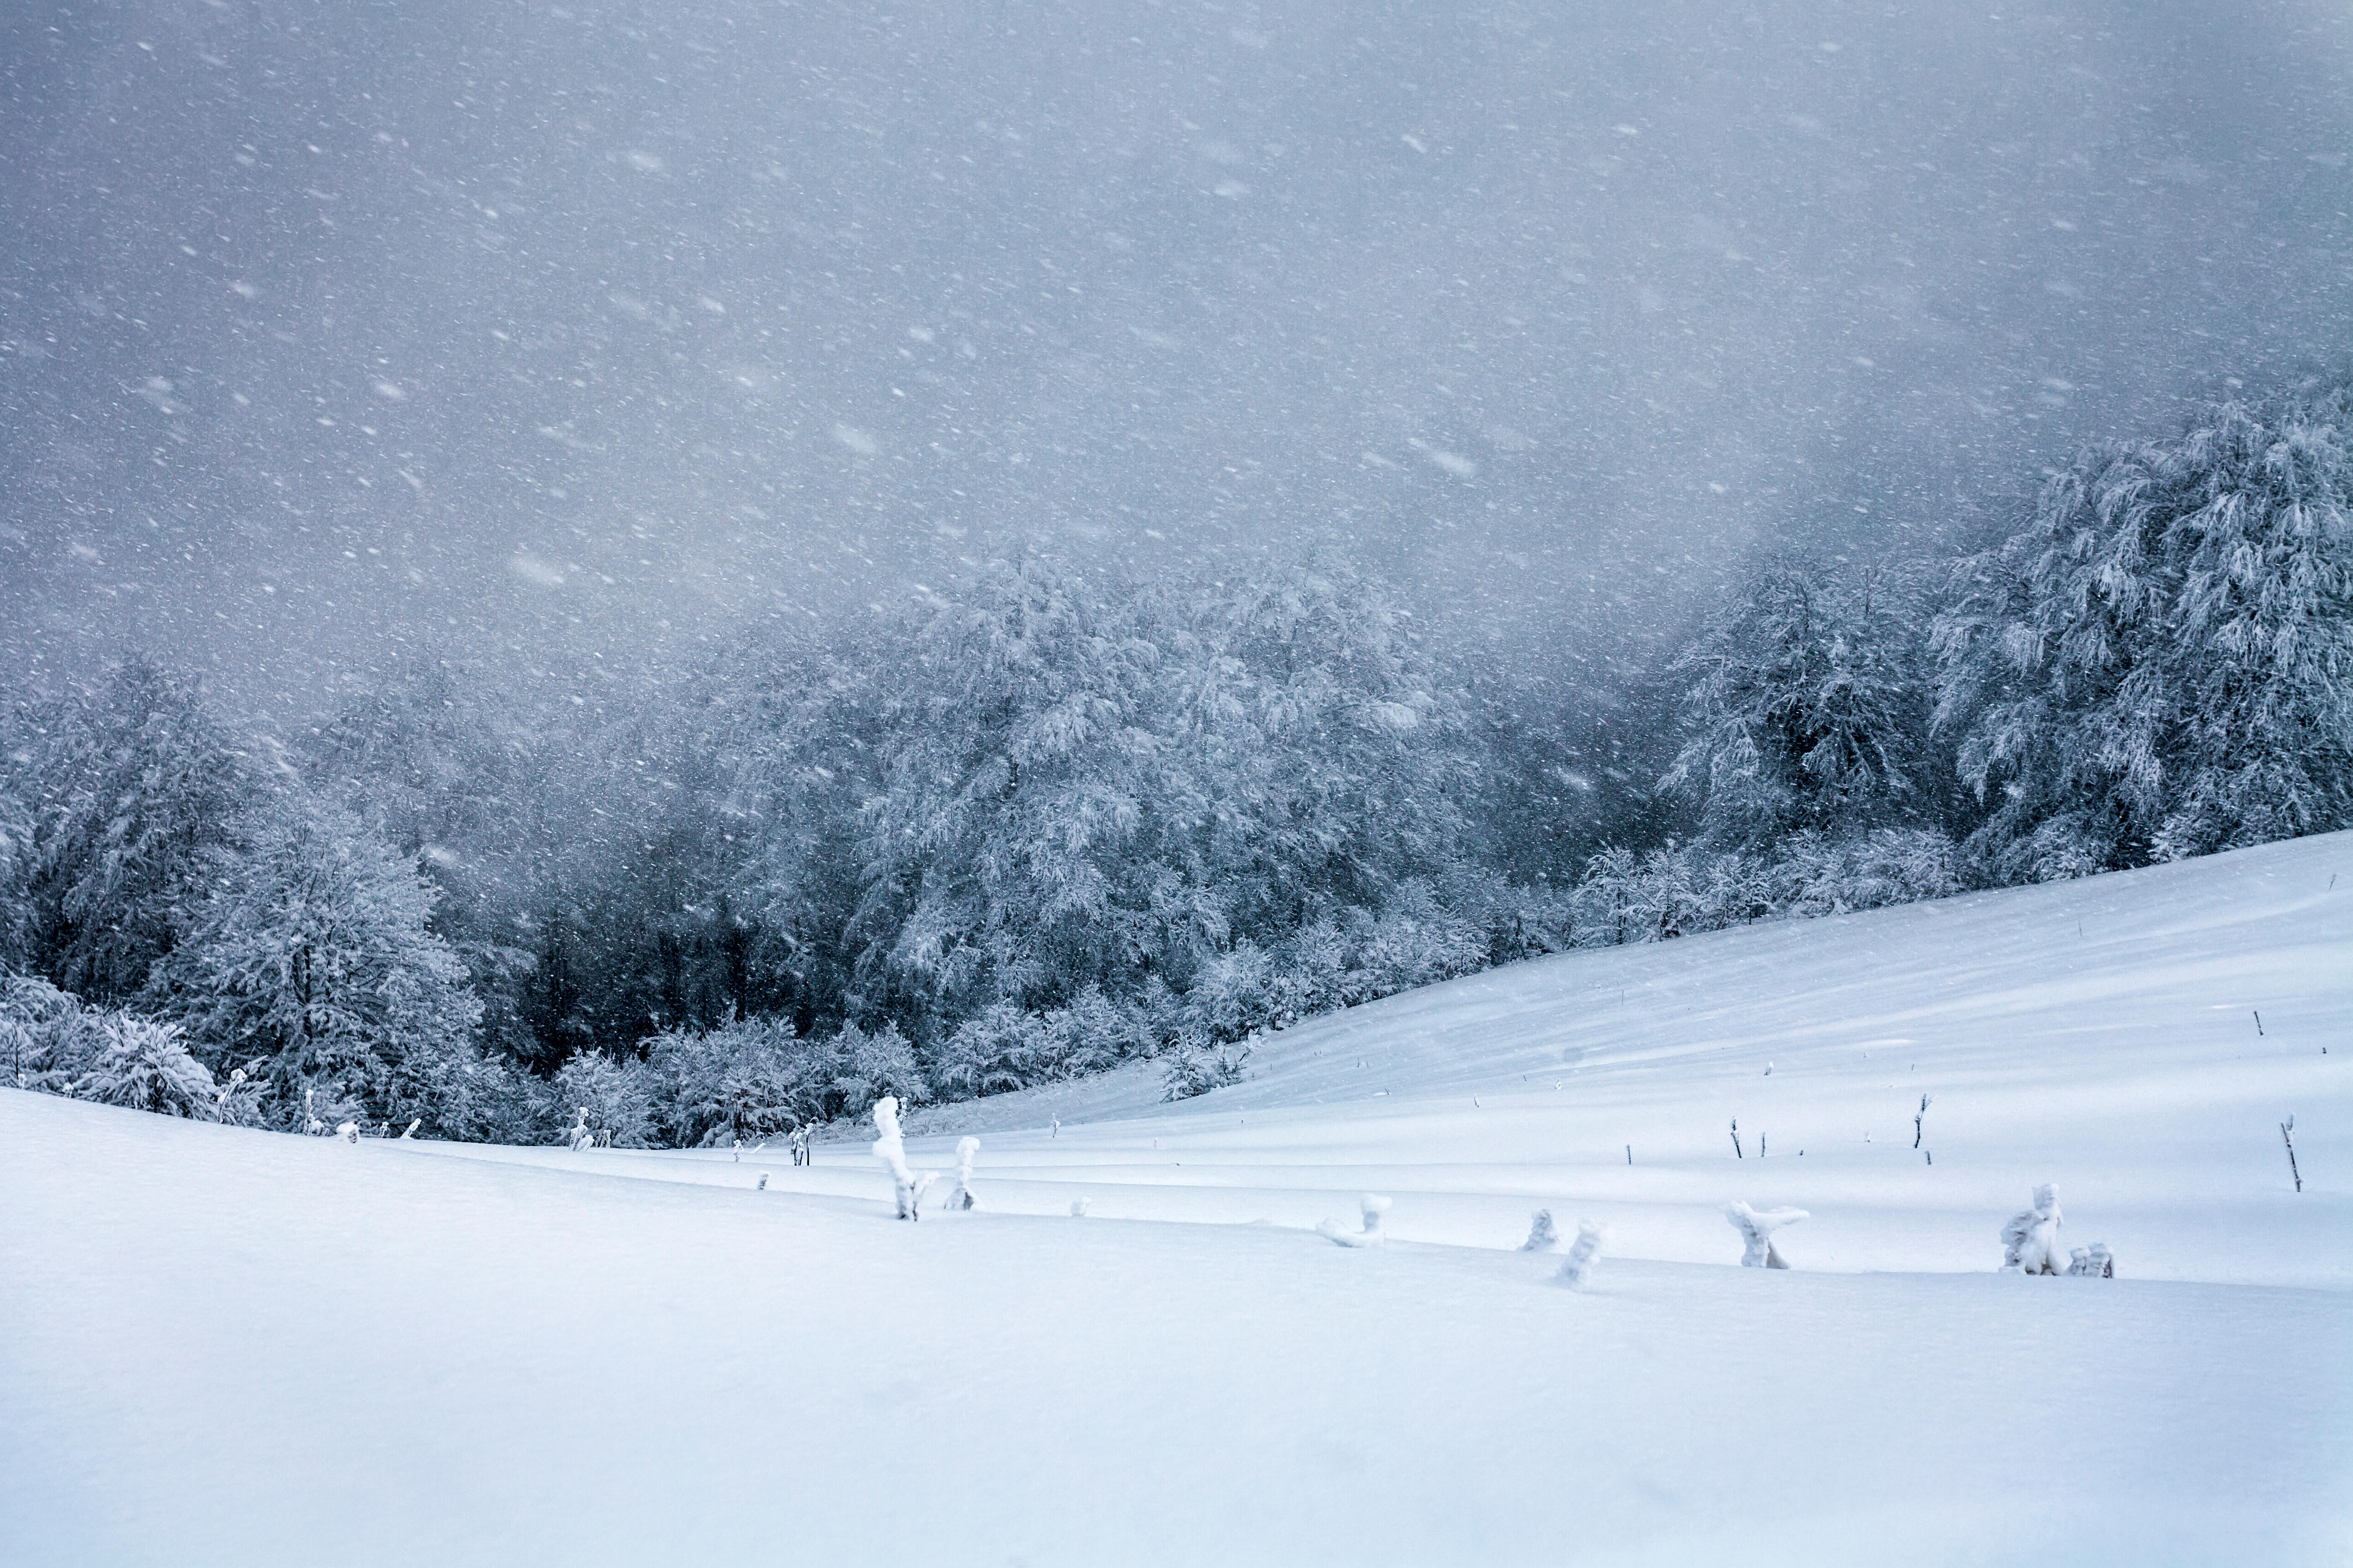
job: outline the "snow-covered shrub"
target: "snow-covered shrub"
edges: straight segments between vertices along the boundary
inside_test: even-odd
[[[555,1075],[555,1091],[560,1102],[576,1111],[586,1110],[586,1123],[600,1147],[641,1148],[649,1146],[653,1128],[653,1077],[641,1061],[619,1062],[592,1051],[571,1058]],[[565,1141],[572,1141],[568,1129]]]
[[[665,1142],[673,1147],[725,1147],[739,1140],[758,1141],[775,1137],[805,1121],[827,1115],[832,1092],[832,1052],[816,1042],[800,1040],[788,1018],[734,1018],[710,1031],[670,1030],[653,1038],[645,1058],[654,1087],[657,1121]]]
[[[1386,1243],[1385,1216],[1393,1201],[1387,1196],[1366,1194],[1360,1197],[1361,1229],[1350,1232],[1337,1220],[1326,1219],[1317,1226],[1318,1233],[1340,1246],[1350,1247],[1363,1247],[1379,1246]]]
[[[967,1135],[959,1139],[955,1147],[956,1160],[956,1185],[950,1198],[950,1208],[969,1211],[979,1206],[971,1187],[973,1165],[981,1142],[976,1137]]]
[[[216,1119],[221,1095],[209,1071],[186,1050],[184,1031],[176,1025],[112,1009],[99,1013],[97,1047],[69,1090],[74,1098],[164,1114],[208,1121]]]
[[[0,1058],[14,1087],[64,1095],[87,1069],[101,1041],[100,1022],[104,1010],[85,1007],[80,999],[37,977],[0,973]]]
[[[2115,1278],[2113,1257],[2105,1242],[2097,1242],[2089,1247],[2072,1249],[2069,1266],[2065,1271],[2069,1277],[2090,1278]]]
[[[2007,1221],[2000,1235],[2004,1247],[2003,1270],[2042,1275],[2057,1275],[2064,1272],[2057,1233],[2063,1221],[2054,1184],[2045,1184],[2033,1188],[2032,1207]]]
[[[1579,1222],[1577,1240],[1571,1247],[1558,1277],[1560,1282],[1571,1288],[1581,1288],[1588,1281],[1612,1233],[1609,1226],[1602,1222],[1588,1219]]]
[[[1801,833],[1782,843],[1762,872],[1768,902],[1775,915],[1789,918],[1810,918],[1944,898],[1964,890],[1959,848],[1947,836],[1935,830],[1889,827],[1836,840],[1817,833]]]
[[[1773,1233],[1783,1226],[1808,1219],[1809,1212],[1789,1206],[1758,1212],[1744,1201],[1729,1205],[1725,1212],[1728,1221],[1743,1238],[1744,1249],[1741,1263],[1743,1267],[1787,1269],[1788,1266],[1772,1241]]]
[[[903,1105],[914,1105],[928,1098],[929,1087],[910,1044],[894,1024],[886,1023],[878,1031],[867,1032],[854,1025],[845,1026],[835,1043],[833,1089],[839,1115],[860,1115],[884,1097],[894,1099]]]
[[[884,1164],[893,1179],[897,1218],[917,1222],[922,1197],[935,1179],[936,1172],[913,1173],[907,1165],[899,1118],[899,1103],[894,1097],[885,1096],[873,1104],[872,1114],[878,1135],[871,1146],[872,1154]]]
[[[1166,1056],[1163,1075],[1163,1100],[1170,1102],[1204,1094],[1212,1089],[1240,1082],[1243,1079],[1250,1049],[1248,1041],[1225,1049],[1173,1047]]]
[[[1556,1250],[1560,1238],[1550,1209],[1541,1209],[1534,1214],[1528,1237],[1517,1250],[1527,1252],[1544,1252]]]

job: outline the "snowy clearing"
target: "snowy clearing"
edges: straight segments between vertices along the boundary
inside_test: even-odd
[[[630,1154],[293,1139],[1,1091],[0,1554],[11,1563],[826,1561],[934,1563],[2342,1563],[2353,1550],[2353,1343],[2346,1056],[2353,1050],[2353,835],[2092,880],[1544,961],[1392,999],[1278,1037],[1246,1083],[1176,1107],[1152,1106],[1142,1073],[925,1113],[908,1149],[917,1168],[948,1169],[955,1130],[979,1129],[978,1212],[892,1222],[891,1176],[860,1147],[836,1142],[799,1170],[784,1154]],[[1999,1229],[2042,1180],[2059,1184],[2069,1241],[2115,1248],[2116,1281],[2000,1276]],[[1611,1224],[1615,1240],[1584,1290],[1558,1286],[1559,1256],[1514,1252],[1534,1207]],[[1743,1270],[1725,1203],[1810,1211],[1774,1237],[1793,1271]],[[1305,1227],[1330,1217],[1352,1231],[1361,1190],[1391,1195],[1387,1247],[1337,1247]],[[2274,1124],[2293,1112],[2306,1190],[2295,1193]]]

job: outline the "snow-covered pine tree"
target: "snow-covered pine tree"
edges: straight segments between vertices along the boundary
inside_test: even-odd
[[[280,800],[248,829],[253,847],[241,857],[218,862],[219,883],[190,917],[186,935],[155,973],[147,993],[152,1006],[185,1023],[201,1049],[216,1062],[265,1058],[283,1116],[307,1085],[353,1101],[369,1121],[424,1116],[429,1127],[451,1126],[460,1120],[480,1004],[467,987],[465,969],[427,925],[435,895],[423,879],[344,809],[297,794]]]

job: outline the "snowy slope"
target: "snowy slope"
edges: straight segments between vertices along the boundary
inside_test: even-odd
[[[982,1213],[892,1222],[886,1178],[859,1145],[828,1144],[812,1170],[754,1155],[586,1152],[288,1139],[0,1090],[0,1563],[751,1562],[1179,1563],[2337,1563],[2353,1559],[2353,1315],[2347,1078],[2353,1044],[2353,838],[2342,835],[2089,882],[1549,960],[1390,1000],[1280,1036],[1249,1083],[1176,1108],[1155,1105],[1143,1072],[937,1112],[916,1163],[947,1166],[946,1121],[983,1127]],[[1999,1226],[2042,1179],[2061,1184],[2069,1242],[2110,1241],[2124,1278],[2098,1282],[1997,1276]],[[1509,1251],[1535,1205],[1614,1223],[1618,1249],[1584,1292],[1554,1284],[1556,1259]],[[1796,1272],[1742,1271],[1720,1205],[1734,1197],[1813,1212],[1781,1237]],[[1394,1196],[1389,1247],[1344,1251],[1303,1230],[1370,1188]],[[2293,1111],[2306,1187],[2293,1191],[2275,1123]]]
[[[1535,1205],[1612,1222],[1630,1257],[1727,1263],[1738,1248],[1719,1211],[1731,1199],[1805,1207],[1814,1216],[1780,1243],[1801,1269],[1985,1270],[2000,1262],[1999,1227],[2042,1181],[2059,1184],[2072,1245],[2106,1239],[2131,1277],[2353,1288],[2353,833],[2081,881],[1540,960],[1391,998],[1271,1037],[1245,1084],[1165,1107],[1149,1064],[1092,1080],[928,1111],[913,1120],[912,1158],[944,1169],[955,1130],[983,1132],[982,1170],[998,1208],[1059,1214],[1083,1194],[1097,1215],[1312,1226],[1368,1186],[1397,1197],[1389,1226],[1409,1238],[1495,1247],[1516,1245]],[[824,1148],[813,1171],[777,1170],[779,1184],[845,1195],[888,1193],[861,1140]],[[601,1166],[687,1180],[723,1179],[724,1154],[603,1155]],[[2278,1124],[2293,1114],[2305,1190],[2295,1192]],[[1923,1093],[1931,1098],[1915,1152],[1914,1121]]]
[[[0,1558],[14,1565],[334,1563],[2337,1563],[2353,1542],[2348,1366],[2353,1294],[2271,1288],[1963,1275],[1854,1276],[1614,1261],[1581,1293],[1550,1283],[1556,1259],[1458,1247],[1344,1250],[1294,1231],[974,1214],[900,1226],[875,1203],[757,1191],[744,1166],[726,1187],[635,1181],[208,1127],[0,1091]]]

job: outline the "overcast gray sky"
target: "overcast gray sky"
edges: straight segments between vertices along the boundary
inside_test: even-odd
[[[1550,657],[1607,656],[1681,625],[1743,549],[1782,537],[1842,543],[1947,532],[2085,438],[2163,423],[2183,398],[2344,358],[2353,307],[2353,26],[2343,5],[2093,0],[1909,5],[1662,0],[1519,5],[889,4],[139,0],[102,7],[17,0],[0,36],[0,649],[43,682],[137,642],[195,661],[256,704],[306,706],[404,654],[448,649],[540,666],[660,667],[751,616],[819,616],[1040,537],[1080,556],[1148,564],[1320,530],[1350,533],[1434,624]]]

